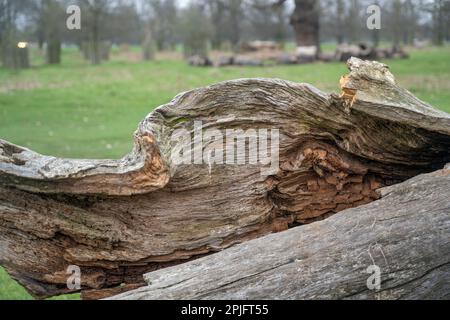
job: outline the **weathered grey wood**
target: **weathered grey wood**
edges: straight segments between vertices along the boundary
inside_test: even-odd
[[[145,275],[148,286],[116,296],[112,299],[408,299],[450,299],[450,166],[445,170],[419,176],[401,184],[382,189],[383,199],[358,208],[346,210],[326,220],[253,240],[223,251],[185,264],[156,271]],[[377,265],[381,271],[381,289],[369,290],[367,280],[373,273],[366,271],[370,265]]]
[[[43,297],[68,292],[66,268],[70,265],[80,266],[83,274],[82,282],[84,297],[94,298],[143,283],[142,274],[227,248],[239,243],[298,225],[324,219],[345,209],[363,205],[379,198],[376,189],[403,181],[420,173],[434,171],[450,161],[450,115],[434,109],[395,84],[394,78],[385,65],[353,59],[349,61],[350,75],[342,79],[343,95],[326,94],[307,84],[300,84],[274,79],[244,79],[226,82],[181,94],[169,103],[157,109],[143,120],[135,134],[135,149],[122,160],[73,160],[43,156],[5,141],[0,142],[0,264],[37,297]],[[178,129],[184,129],[193,134],[195,121],[202,121],[205,129],[280,129],[279,170],[268,176],[261,176],[262,165],[212,165],[208,163],[177,165],[172,162],[172,134]],[[202,152],[212,145],[214,141],[204,141]],[[241,152],[236,155],[241,159],[246,155]]]
[[[36,193],[54,194],[58,193],[85,194],[129,195],[147,193],[164,187],[169,180],[169,170],[164,162],[152,137],[143,135],[136,137],[134,151],[121,160],[86,160],[64,159],[41,155],[27,149],[13,145],[0,139],[0,172],[1,184],[5,186],[13,186],[18,189]]]

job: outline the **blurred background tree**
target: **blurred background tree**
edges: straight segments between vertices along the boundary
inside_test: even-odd
[[[152,19],[152,26],[153,32],[158,50],[174,50],[177,41],[176,30],[178,14],[178,9],[175,0],[147,0],[150,7],[153,12]]]
[[[48,64],[59,64],[61,60],[62,30],[65,30],[60,26],[65,24],[65,20],[63,7],[61,3],[56,0],[42,0],[41,9],[40,25],[43,30],[42,34],[47,44],[47,56],[46,56]]]
[[[106,50],[102,46],[101,40],[103,28],[105,28],[107,19],[106,16],[108,12],[111,2],[107,0],[80,0],[80,5],[83,13],[82,24],[86,31],[84,34],[85,36],[83,47],[85,58],[90,60],[93,65],[100,64],[102,59],[102,50]]]
[[[29,66],[28,50],[24,35],[18,27],[17,23],[20,17],[25,14],[30,14],[30,10],[29,3],[25,0],[0,0],[0,52],[2,65],[7,68],[15,69],[26,68]]]
[[[182,12],[181,18],[178,25],[183,44],[185,58],[188,58],[192,56],[198,56],[204,58],[208,58],[208,42],[211,38],[213,33],[211,23],[206,13],[205,6],[193,3],[185,9]]]

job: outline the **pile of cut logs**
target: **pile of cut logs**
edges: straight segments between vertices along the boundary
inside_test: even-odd
[[[286,52],[281,50],[280,46],[274,42],[266,41],[245,42],[241,47],[241,52],[235,55],[229,54],[216,55],[214,58],[195,56],[189,58],[188,63],[193,66],[213,66],[217,67],[232,66],[260,66],[276,64],[301,64],[319,61],[327,62],[336,61],[344,62],[353,57],[364,59],[376,60],[389,59],[405,59],[409,57],[405,50],[397,45],[390,48],[377,48],[363,43],[356,45],[341,44],[334,53],[325,53],[317,52],[316,47],[300,47],[294,52]]]

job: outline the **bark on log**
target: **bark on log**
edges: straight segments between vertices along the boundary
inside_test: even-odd
[[[381,189],[383,199],[358,208],[346,210],[326,220],[247,242],[213,255],[181,265],[156,271],[145,275],[148,286],[114,297],[118,300],[141,299],[334,299],[450,299],[450,293],[450,179],[450,164],[447,169],[420,176],[398,185]],[[367,267],[377,265],[380,269],[380,288],[369,288],[367,283],[372,284],[370,277],[375,273]]]
[[[403,181],[424,172],[434,171],[450,161],[450,115],[436,110],[397,85],[387,66],[379,63],[350,59],[350,74],[341,80],[342,96],[324,93],[309,85],[271,79],[246,79],[227,82],[181,94],[168,104],[157,109],[140,124],[135,136],[135,149],[122,160],[77,160],[46,157],[4,141],[0,143],[0,264],[35,296],[43,297],[70,292],[66,285],[68,265],[80,265],[82,272],[82,287],[85,298],[97,298],[138,285],[144,285],[142,274],[227,248],[235,244],[294,226],[323,219],[343,210],[371,202],[379,197],[375,189]],[[196,133],[195,121],[203,121],[203,128],[220,130],[228,138],[235,136],[224,129],[279,129],[279,169],[268,176],[261,176],[262,165],[223,165],[210,163],[177,165],[172,161],[174,146],[172,140],[175,130],[183,129],[192,134]],[[217,145],[217,141],[205,139],[201,151],[206,151]],[[237,159],[248,159],[248,144],[244,152],[237,151]]]

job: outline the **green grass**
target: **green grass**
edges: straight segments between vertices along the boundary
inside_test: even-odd
[[[0,138],[31,148],[41,153],[65,157],[90,158],[119,158],[132,148],[132,135],[140,120],[156,107],[169,101],[179,92],[225,80],[248,77],[272,77],[310,83],[325,91],[339,91],[339,78],[348,71],[343,63],[322,63],[294,66],[205,68],[190,67],[182,61],[170,60],[160,60],[152,62],[125,62],[117,59],[99,66],[91,66],[84,62],[75,49],[64,50],[63,63],[59,66],[43,66],[43,57],[37,54],[33,55],[34,68],[15,73],[0,68]],[[450,47],[411,51],[411,59],[386,61],[390,66],[399,83],[423,100],[445,111],[450,112]],[[0,299],[31,299],[29,295],[0,268]]]
[[[11,279],[4,269],[0,267],[0,300],[28,300],[32,299],[30,295],[26,292],[26,290],[22,287],[16,282]]]
[[[27,293],[27,291],[15,281],[11,279],[5,270],[0,266],[0,300],[33,300],[33,297]],[[65,295],[48,299],[51,300],[77,300],[80,298],[79,294],[74,294],[72,295]]]
[[[91,66],[82,61],[77,52],[71,50],[66,52],[61,66],[42,66],[17,73],[13,73],[0,69],[0,95],[0,137],[43,153],[67,157],[80,157],[95,158],[100,157],[117,158],[129,151],[132,145],[132,134],[140,120],[156,107],[169,101],[179,92],[225,80],[246,77],[275,77],[300,82],[308,82],[325,91],[339,91],[338,84],[340,76],[348,72],[344,63],[323,63],[295,66],[278,66],[259,68],[255,67],[203,68],[190,67],[181,61],[164,60],[153,62],[127,63],[114,61],[98,66]],[[420,98],[445,111],[450,111],[450,48],[446,48],[412,52],[412,59],[388,61],[400,84],[409,89]]]

